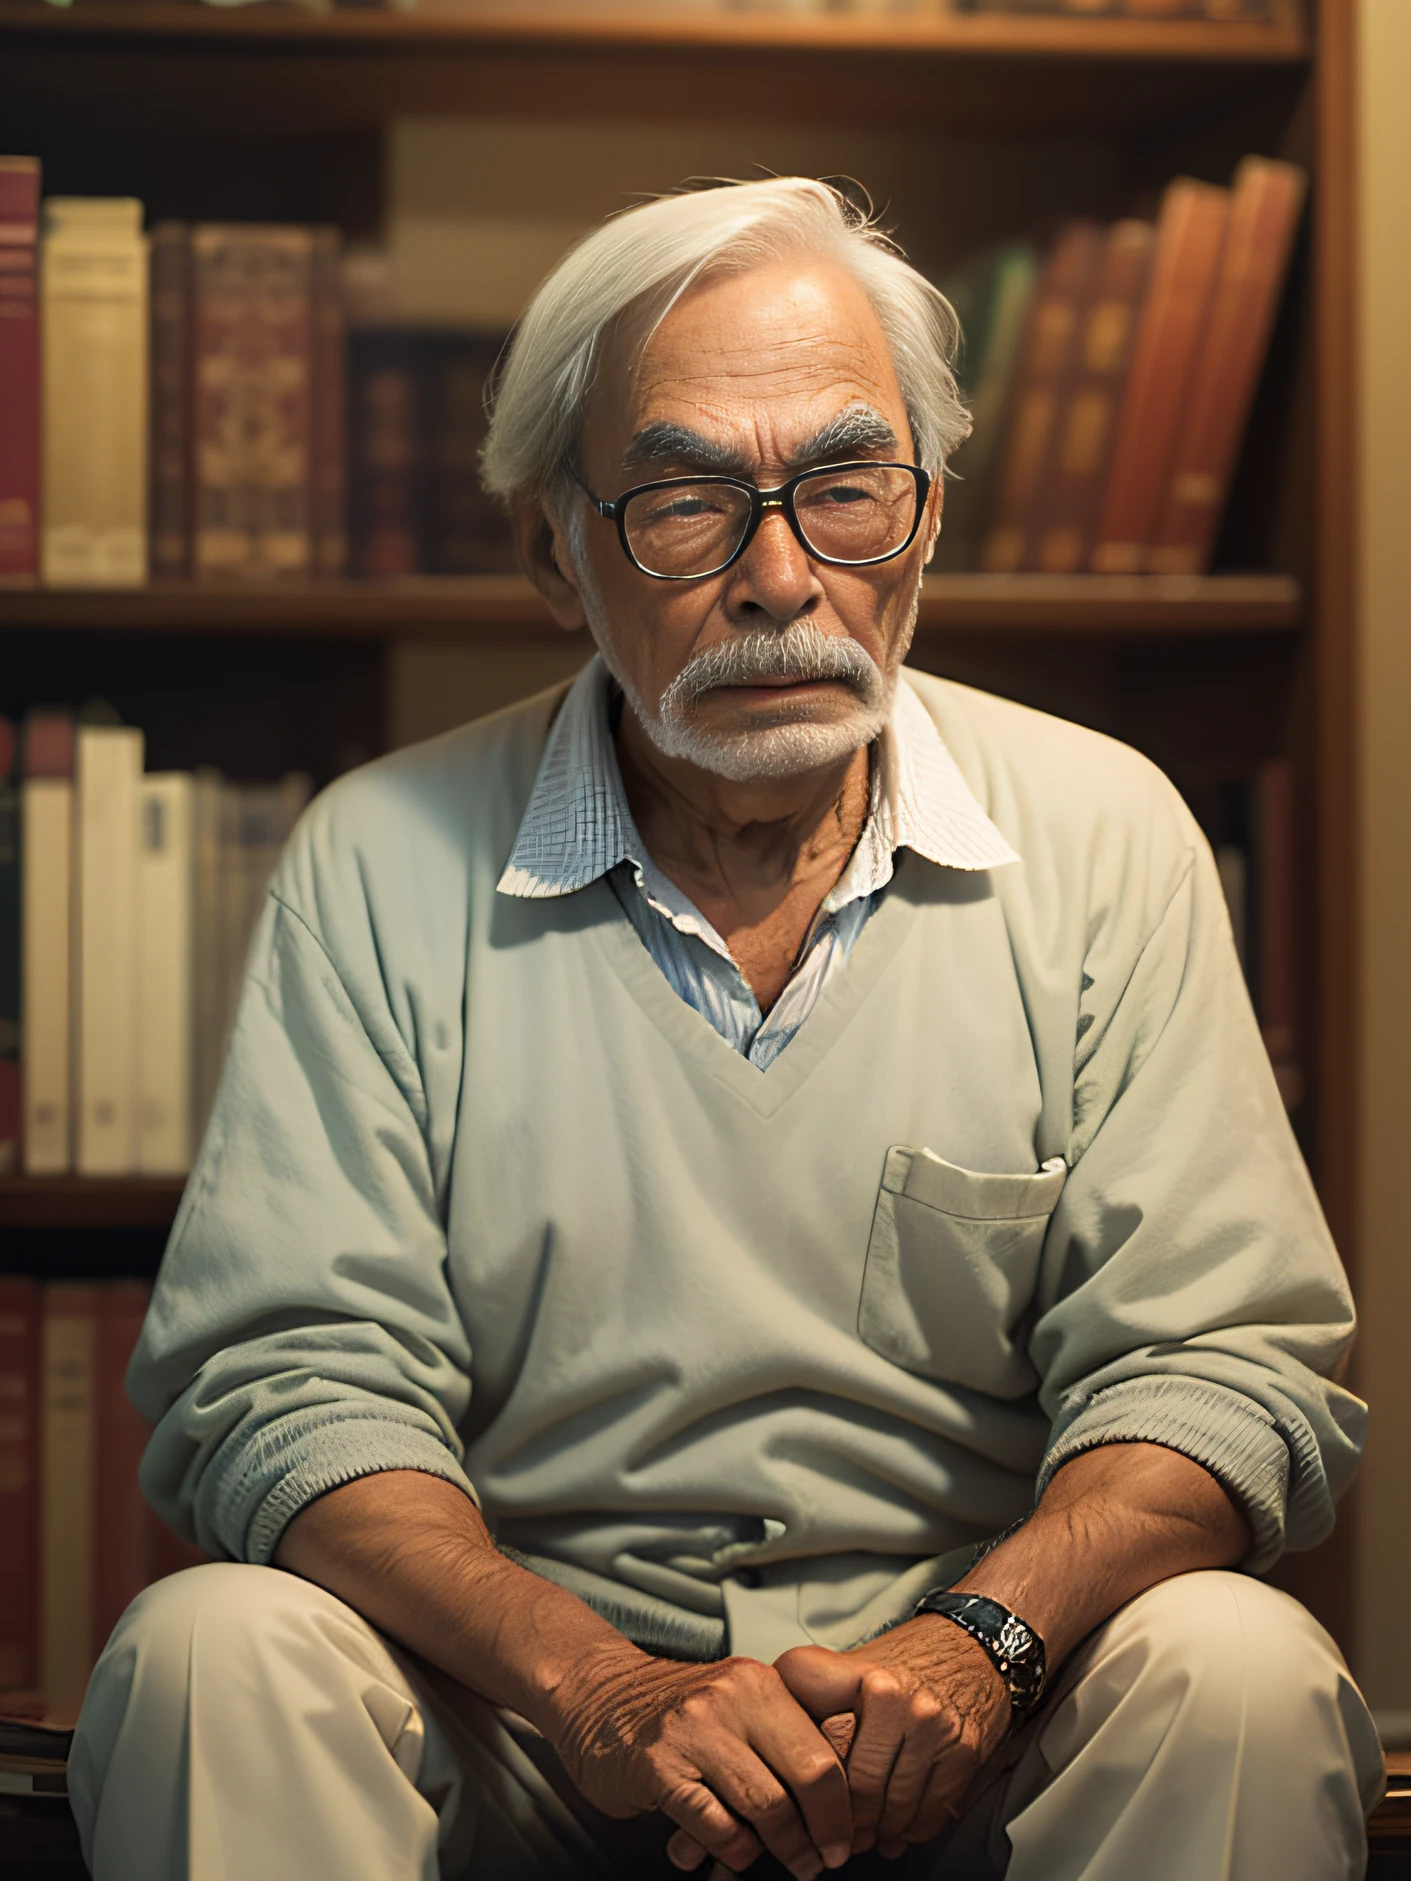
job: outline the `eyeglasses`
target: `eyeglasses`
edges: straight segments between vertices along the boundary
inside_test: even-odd
[[[930,473],[917,465],[855,461],[816,467],[768,490],[731,476],[673,478],[636,486],[611,502],[596,497],[574,470],[573,477],[600,515],[615,522],[624,553],[639,571],[658,580],[692,580],[723,572],[743,555],[768,511],[780,510],[803,549],[816,560],[836,566],[870,566],[899,556],[915,538],[931,482]]]

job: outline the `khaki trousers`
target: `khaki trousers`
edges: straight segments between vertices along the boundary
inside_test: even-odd
[[[592,1875],[674,1875],[661,1854],[670,1828],[657,1817],[613,1824],[578,1797],[545,1743],[531,1728],[393,1649],[358,1615],[323,1590],[275,1569],[209,1564],[154,1585],[128,1609],[95,1670],[69,1766],[72,1802],[94,1881],[263,1881],[560,1881]],[[951,1837],[890,1865],[866,1856],[844,1871],[918,1881],[1004,1875],[1011,1881],[1339,1881],[1365,1872],[1365,1816],[1383,1785],[1383,1763],[1372,1721],[1331,1640],[1294,1600],[1236,1573],[1203,1572],[1171,1579],[1124,1608],[1083,1646],[1038,1715],[1006,1744]],[[783,1873],[763,1860],[753,1874]]]

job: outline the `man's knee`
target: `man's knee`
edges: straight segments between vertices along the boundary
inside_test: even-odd
[[[1097,1657],[1115,1694],[1124,1689],[1142,1706],[1149,1703],[1173,1722],[1179,1717],[1212,1743],[1243,1744],[1245,1756],[1262,1744],[1277,1754],[1291,1742],[1311,1746],[1352,1767],[1368,1807],[1379,1792],[1383,1772],[1380,1749],[1368,1711],[1332,1638],[1295,1599],[1257,1580],[1229,1571],[1202,1571],[1177,1576],[1149,1590],[1116,1615],[1099,1637]]]
[[[192,1568],[158,1581],[142,1592],[123,1614],[99,1662],[95,1680],[120,1662],[140,1661],[146,1675],[184,1690],[191,1679],[195,1652],[199,1651],[203,1675],[217,1674],[222,1664],[248,1663],[293,1634],[311,1632],[341,1605],[323,1590],[279,1570],[221,1562]]]

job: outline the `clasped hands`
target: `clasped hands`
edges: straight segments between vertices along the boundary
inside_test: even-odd
[[[591,1661],[561,1696],[563,1724],[556,1746],[575,1784],[598,1809],[618,1819],[655,1809],[679,1825],[666,1850],[674,1865],[690,1871],[710,1858],[739,1873],[766,1848],[798,1879],[808,1881],[874,1845],[886,1857],[938,1836],[957,1813],[974,1773],[1004,1738],[1011,1717],[1007,1690],[981,1647],[946,1618],[926,1614],[846,1653],[808,1646],[787,1651],[772,1667],[741,1657],[698,1666],[657,1659],[632,1651]]]

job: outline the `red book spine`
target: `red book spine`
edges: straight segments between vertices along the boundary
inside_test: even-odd
[[[41,166],[35,158],[0,156],[0,389],[0,581],[24,581],[38,578],[40,464],[40,349],[37,286],[37,228]]]
[[[23,1277],[0,1277],[0,1693],[34,1692],[39,1687],[39,1412],[39,1305],[37,1284]]]
[[[97,1384],[97,1451],[95,1481],[94,1645],[100,1652],[125,1609],[154,1576],[151,1521],[137,1478],[150,1429],[126,1393],[125,1374],[144,1321],[150,1289],[140,1282],[120,1282],[104,1289],[98,1327]]]
[[[181,578],[190,574],[191,421],[190,362],[190,246],[188,226],[179,222],[161,222],[151,232],[149,250],[151,328],[149,494],[150,568],[154,579]]]

